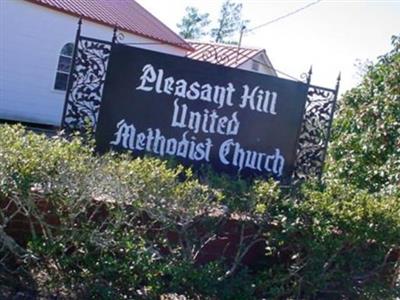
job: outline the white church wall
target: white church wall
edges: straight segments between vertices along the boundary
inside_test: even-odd
[[[22,0],[2,0],[0,4],[0,119],[12,120],[58,126],[60,125],[65,99],[65,91],[54,90],[54,86],[58,62],[61,49],[67,42],[74,42],[78,18],[61,12]],[[110,41],[112,37],[113,31],[111,27],[84,20],[82,28],[82,35]],[[186,51],[180,48],[165,44],[160,45],[148,44],[135,46],[175,55],[184,56]],[[129,33],[123,32],[125,38],[123,43],[153,43],[157,41]]]

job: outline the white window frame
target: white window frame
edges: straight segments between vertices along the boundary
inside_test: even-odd
[[[65,48],[69,46],[70,45],[72,45],[72,49],[74,48],[74,44],[71,42],[67,42],[61,49],[60,54],[58,58],[57,68],[56,70],[56,74],[53,87],[55,91],[66,91],[68,82],[68,78],[70,73],[70,69],[72,65],[73,54],[73,50],[72,50],[70,55],[66,54],[63,54]],[[66,58],[69,59],[70,63],[68,69],[68,71],[60,70],[60,63],[62,58]],[[59,78],[59,74],[66,75],[67,75],[67,80],[65,84],[65,88],[63,87],[57,87],[57,82]]]

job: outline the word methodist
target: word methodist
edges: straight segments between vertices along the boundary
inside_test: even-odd
[[[196,167],[207,164],[218,171],[235,175],[273,177],[285,184],[290,182],[306,98],[307,86],[303,83],[193,60],[123,45],[114,45],[110,56],[96,134],[97,151],[104,152],[111,149],[131,151],[136,156],[148,154],[164,157],[173,156],[184,165]]]

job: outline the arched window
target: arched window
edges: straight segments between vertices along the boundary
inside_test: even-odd
[[[56,76],[55,80],[54,89],[59,90],[65,91],[67,88],[68,79],[72,62],[72,57],[73,53],[74,45],[73,43],[68,43],[63,46],[63,47],[61,51],[58,63]]]

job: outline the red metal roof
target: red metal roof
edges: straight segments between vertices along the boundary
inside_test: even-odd
[[[264,50],[260,49],[253,49],[240,47],[240,49],[235,45],[229,45],[223,44],[211,43],[189,42],[192,47],[196,50],[192,52],[187,52],[186,56],[189,58],[202,61],[206,61],[211,63],[218,64],[234,68],[239,66],[250,59],[251,59]]]
[[[176,46],[188,50],[193,50],[190,45],[171,30],[134,0],[27,0],[35,3],[67,13],[74,15],[81,16],[86,19],[114,27],[116,24],[119,29],[145,37]]]

